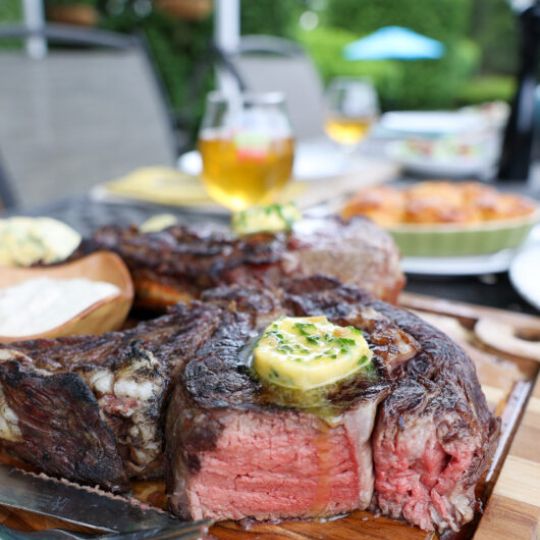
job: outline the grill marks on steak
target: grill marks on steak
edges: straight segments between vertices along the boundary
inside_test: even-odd
[[[166,453],[170,504],[173,511],[184,518],[212,517],[216,519],[308,517],[331,515],[369,506],[373,495],[373,472],[370,440],[378,404],[387,394],[390,388],[388,373],[401,352],[403,359],[412,357],[419,349],[415,340],[369,306],[365,310],[362,305],[369,297],[362,293],[341,287],[333,280],[319,278],[289,282],[270,299],[267,293],[246,291],[237,286],[207,292],[203,298],[224,308],[222,325],[186,365],[174,389],[166,424]],[[370,382],[357,376],[329,391],[328,398],[336,416],[331,423],[310,411],[278,406],[273,403],[264,387],[250,372],[248,365],[249,348],[271,316],[326,314],[334,323],[368,327],[379,342],[375,355],[378,359],[379,380]],[[258,298],[262,309],[256,309],[250,298]]]
[[[343,282],[361,286],[376,296],[394,302],[405,282],[399,266],[399,254],[390,236],[366,219],[356,218],[346,223],[335,217],[321,219],[304,219],[298,223],[290,234],[272,234],[264,233],[238,238],[227,232],[186,226],[174,226],[157,233],[140,234],[136,228],[105,227],[97,231],[92,239],[84,242],[78,254],[99,249],[107,249],[117,252],[128,266],[133,277],[139,302],[147,306],[161,308],[181,300],[196,298],[206,289],[227,284],[239,284],[245,286],[278,286],[283,278],[291,275],[308,276],[315,274],[327,274]]]
[[[0,419],[13,418],[17,437],[7,437],[0,428],[0,443],[14,454],[48,473],[83,483],[97,484],[112,490],[127,489],[127,478],[144,478],[159,475],[162,471],[162,415],[170,378],[218,326],[220,309],[213,306],[177,306],[169,315],[124,331],[96,337],[80,337],[22,342],[0,346],[0,382],[3,402],[8,409],[0,409]]]

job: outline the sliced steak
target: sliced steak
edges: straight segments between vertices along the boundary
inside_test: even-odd
[[[148,307],[162,308],[182,300],[198,298],[205,289],[227,284],[240,284],[244,286],[277,286],[284,277],[324,274],[364,288],[376,296],[391,302],[395,301],[404,284],[404,278],[399,266],[399,254],[390,236],[371,222],[360,217],[346,223],[337,218],[319,219],[305,219],[297,223],[291,234],[256,234],[240,238],[233,236],[230,232],[203,227],[174,226],[160,232],[143,234],[135,228],[106,227],[97,231],[92,239],[85,241],[77,255],[98,249],[105,249],[117,252],[127,264],[133,277],[139,303]]]
[[[421,344],[421,352],[401,367],[397,376],[397,386],[381,406],[373,442],[376,481],[375,486],[378,506],[386,514],[396,518],[401,517],[426,530],[458,529],[472,519],[476,506],[475,489],[494,451],[499,432],[499,422],[489,411],[472,362],[462,349],[441,332],[435,329],[411,313],[374,301],[374,308],[393,320]]]
[[[49,474],[88,484],[98,484],[108,489],[117,490],[128,489],[127,479],[161,476],[163,463],[161,419],[171,377],[220,324],[220,310],[212,305],[190,307],[178,306],[168,315],[126,331],[107,334],[99,337],[82,337],[29,341],[0,346],[0,444],[13,454]]]
[[[287,283],[285,290],[275,292],[274,303],[261,301],[266,309],[255,311],[249,302],[241,301],[247,294],[237,286],[210,291],[204,298],[225,307],[222,325],[187,364],[175,387],[167,418],[166,435],[167,482],[172,511],[185,518],[239,519],[249,517],[260,519],[326,516],[368,507],[373,497],[373,467],[370,441],[378,404],[390,390],[390,372],[399,355],[404,362],[419,350],[418,344],[388,319],[361,304],[369,297],[363,292],[353,297],[331,280],[318,278]],[[324,410],[319,412],[290,406],[280,406],[251,373],[246,353],[271,316],[325,314],[334,323],[374,329],[365,337],[377,339],[383,327],[388,344],[373,349],[379,374],[374,381],[355,377],[329,390]],[[319,286],[333,287],[335,291],[325,291],[324,299],[311,291]],[[373,323],[374,318],[385,323],[380,325]],[[350,301],[344,305],[342,295]]]
[[[284,282],[278,299],[286,315],[325,315],[334,322],[363,328],[378,361],[380,377],[376,384],[345,384],[327,397],[338,413],[330,424],[310,411],[276,404],[246,367],[245,351],[261,327],[247,302],[236,302],[230,288],[208,294],[223,307],[227,306],[222,325],[187,364],[174,389],[166,426],[167,484],[171,509],[184,518],[238,519],[248,517],[263,519],[322,516],[367,507],[371,503],[386,515],[400,517],[427,530],[457,529],[472,519],[476,503],[473,491],[493,451],[499,424],[489,412],[470,358],[448,338],[413,315],[372,298],[369,294],[327,278],[315,277]],[[266,315],[276,313],[275,306],[267,306]]]

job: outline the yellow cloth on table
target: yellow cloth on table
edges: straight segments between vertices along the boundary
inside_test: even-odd
[[[209,197],[199,177],[189,175],[168,167],[148,167],[138,169],[122,178],[108,182],[104,186],[107,192],[112,195],[166,205],[179,206],[217,205],[214,201]],[[280,198],[280,202],[291,201],[305,191],[305,185],[299,182],[291,182],[285,189]]]

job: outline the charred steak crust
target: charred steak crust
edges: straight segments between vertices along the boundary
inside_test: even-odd
[[[97,478],[103,486],[113,491],[125,490],[128,484],[126,475],[117,451],[115,438],[110,428],[102,421],[97,401],[82,379],[76,373],[65,373],[51,374],[34,368],[15,355],[0,363],[0,378],[2,382],[2,408],[8,407],[11,414],[7,415],[11,420],[8,430],[2,429],[2,443],[6,449],[27,462],[39,465],[50,474],[67,478],[75,478],[84,483],[94,483]],[[83,423],[86,429],[79,429]]]
[[[447,528],[456,530],[472,519],[475,507],[475,488],[495,450],[500,428],[500,420],[494,417],[489,410],[472,362],[465,352],[448,337],[409,312],[375,301],[373,307],[395,321],[399,326],[417,339],[422,344],[422,351],[399,370],[396,388],[381,406],[373,442],[376,482],[377,502],[383,512],[393,517],[403,517],[413,524],[428,530],[434,526],[440,530]],[[418,461],[425,463],[424,467],[418,467]]]
[[[156,308],[199,297],[204,290],[225,284],[239,284],[250,287],[263,285],[276,287],[284,277],[317,274],[327,274],[345,283],[360,285],[376,296],[391,302],[395,301],[404,284],[404,278],[399,266],[399,255],[396,247],[389,235],[366,219],[356,218],[346,223],[335,217],[320,219],[306,219],[299,222],[291,233],[262,233],[239,238],[226,231],[204,227],[174,226],[157,233],[140,234],[136,228],[105,227],[97,231],[92,238],[84,241],[75,257],[100,249],[116,251],[126,263],[133,277],[139,303]]]
[[[365,389],[338,392],[332,399],[344,407],[344,424],[329,428],[315,422],[308,412],[277,407],[264,402],[260,385],[245,368],[242,352],[258,327],[254,306],[237,299],[238,290],[227,288],[208,293],[206,300],[216,302],[225,309],[223,324],[187,364],[175,386],[166,426],[167,485],[172,510],[183,518],[209,516],[219,519],[251,516],[261,519],[292,516],[310,516],[365,507],[366,492],[384,514],[406,520],[427,530],[457,529],[472,519],[475,506],[474,488],[484,471],[495,447],[499,423],[489,412],[472,363],[466,354],[446,336],[412,314],[374,299],[367,293],[325,277],[285,281],[278,295],[282,313],[299,315],[323,314],[337,324],[352,324],[364,330],[387,376],[370,392]],[[369,478],[362,479],[363,498],[351,492],[334,507],[318,500],[322,487],[310,488],[306,479],[294,478],[311,499],[286,491],[299,466],[315,467],[314,473],[328,489],[345,492],[346,485],[327,487],[327,464],[295,461],[296,456],[284,456],[296,465],[294,470],[284,470],[279,478],[250,452],[250,442],[244,431],[257,440],[264,458],[272,460],[272,439],[278,447],[283,438],[291,438],[290,423],[297,425],[308,455],[313,449],[314,432],[328,432],[343,445],[348,439],[342,430],[360,403],[375,405],[381,400],[372,438],[373,462],[370,448],[353,451],[356,461],[374,472],[374,488],[369,489]],[[242,499],[241,485],[254,501],[263,496],[257,487],[258,480],[275,499],[265,499],[265,510]],[[272,492],[273,482],[278,482],[291,499],[289,508],[271,505],[280,495]],[[236,471],[236,455],[243,452],[251,457]],[[219,478],[216,463],[226,470],[229,463],[231,479]],[[275,303],[267,305],[267,313],[279,313]],[[340,456],[340,449],[329,444],[334,454]],[[270,440],[260,435],[261,431],[272,433]],[[369,411],[361,412],[359,418],[369,417]],[[272,463],[278,469],[284,463]]]
[[[95,337],[79,337],[29,341],[0,345],[0,403],[7,407],[0,415],[0,444],[12,453],[49,474],[88,484],[97,484],[108,489],[123,490],[128,488],[128,478],[146,478],[159,476],[163,473],[162,430],[162,417],[171,378],[220,324],[220,309],[211,305],[178,305],[167,315],[128,330]],[[12,419],[13,429],[9,425],[5,418]]]

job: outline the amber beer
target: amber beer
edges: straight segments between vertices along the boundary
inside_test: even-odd
[[[354,118],[330,117],[326,122],[325,127],[325,131],[330,138],[339,144],[348,145],[356,145],[365,138],[369,131],[374,120],[372,117]]]
[[[328,136],[343,147],[347,151],[354,150],[367,135],[378,114],[378,103],[376,91],[370,82],[362,79],[346,77],[340,77],[333,80],[327,89],[327,98],[328,104],[325,130]]]
[[[294,149],[291,127],[286,109],[284,96],[280,93],[236,94],[226,96],[218,92],[212,92],[207,97],[207,105],[199,136],[199,148],[203,165],[202,178],[208,192],[213,199],[233,211],[241,211],[253,206],[274,202],[287,183],[291,179]]]
[[[226,137],[202,132],[199,141],[199,148],[203,163],[203,178],[207,191],[213,199],[234,211],[243,210],[251,206],[272,202],[290,179],[294,153],[294,145],[292,137],[272,138],[264,135],[248,134]]]

